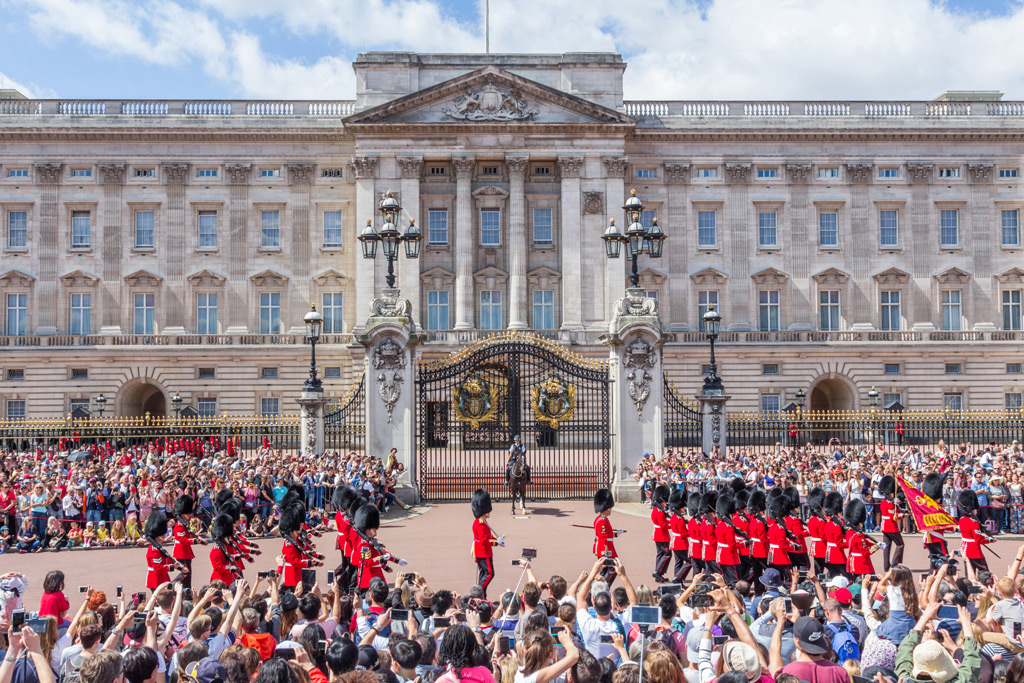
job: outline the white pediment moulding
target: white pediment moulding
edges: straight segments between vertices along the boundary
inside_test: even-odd
[[[59,278],[62,284],[67,287],[78,287],[87,286],[94,287],[99,282],[99,278],[81,270],[75,270],[64,275]]]
[[[226,278],[214,272],[207,269],[202,270],[187,276],[187,280],[194,286],[222,286],[226,282]]]

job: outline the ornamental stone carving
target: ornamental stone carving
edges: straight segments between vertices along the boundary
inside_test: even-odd
[[[125,180],[125,175],[126,165],[122,163],[111,163],[107,164],[99,164],[98,169],[102,180],[102,184],[123,184]]]
[[[311,184],[313,180],[313,164],[289,164],[288,168],[291,184],[298,185]]]
[[[353,156],[351,161],[356,179],[371,178],[375,176],[378,160],[376,157],[364,156]]]
[[[373,368],[377,373],[378,392],[385,406],[388,417],[388,423],[392,422],[393,414],[393,409],[400,397],[404,380],[404,370],[406,366],[406,359],[403,347],[392,337],[388,336],[383,339],[374,350],[372,361]]]
[[[172,164],[163,164],[162,168],[164,172],[165,183],[170,184],[186,184],[189,174],[189,164],[185,163],[174,163]]]
[[[873,167],[871,164],[865,164],[851,163],[845,165],[846,175],[851,183],[860,184],[868,183],[871,178]]]
[[[453,157],[452,160],[453,167],[456,178],[471,178],[476,166],[476,161],[474,157]]]
[[[408,317],[411,313],[411,301],[399,298],[399,288],[382,288],[382,296],[373,300],[370,305],[371,315],[375,317],[397,318]]]
[[[303,447],[303,453],[310,454],[314,456],[319,454],[318,451],[319,407],[317,404],[311,402],[302,404],[302,419],[305,424],[305,428],[306,438]]]
[[[644,407],[651,391],[652,372],[657,363],[656,349],[651,344],[641,337],[637,337],[627,344],[623,358],[623,370],[628,386],[629,395],[635,406],[638,420],[642,420]]]
[[[991,179],[991,173],[994,167],[994,164],[980,163],[972,164],[968,162],[967,167],[971,182],[976,184],[987,182]]]
[[[63,164],[37,164],[35,168],[37,176],[37,182],[40,184],[55,184],[60,183]]]
[[[537,109],[532,109],[517,89],[503,89],[494,84],[492,76],[488,78],[480,88],[466,90],[465,94],[459,97],[442,110],[443,114],[453,119],[463,121],[521,122],[530,120],[539,113]]]
[[[673,184],[684,184],[689,182],[690,178],[690,165],[682,163],[665,164],[665,176],[668,183]]]
[[[929,181],[932,175],[933,169],[933,165],[929,162],[921,162],[919,163],[909,163],[906,165],[908,178],[914,183],[925,183]]]
[[[510,177],[514,176],[519,177],[524,176],[526,170],[529,162],[529,157],[525,156],[505,156],[505,166]]]
[[[579,178],[584,162],[583,157],[559,157],[557,161],[560,168],[562,178]]]
[[[607,157],[602,160],[606,170],[606,176],[610,178],[624,178],[628,169],[628,159],[625,157]]]
[[[641,288],[628,288],[624,297],[615,301],[613,305],[613,318],[625,316],[635,317],[656,316],[658,313],[658,300],[645,295],[645,290]]]
[[[252,164],[230,164],[225,166],[225,170],[228,176],[229,184],[242,185],[248,183],[252,168]]]
[[[710,406],[711,424],[711,439],[713,444],[717,445],[721,444],[722,436],[722,424],[723,402],[719,401],[713,401]]]
[[[749,164],[732,164],[730,165],[726,165],[726,171],[728,178],[731,183],[740,184],[749,182],[751,167]]]
[[[806,183],[808,179],[811,169],[810,164],[786,164],[785,167],[788,180],[792,183]]]
[[[397,160],[402,178],[412,178],[416,179],[420,178],[423,161],[421,157],[398,157]]]
[[[583,210],[584,214],[591,215],[597,214],[598,215],[603,214],[603,193],[599,191],[584,191]]]

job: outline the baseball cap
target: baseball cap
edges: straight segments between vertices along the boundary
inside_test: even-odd
[[[824,584],[826,587],[839,589],[842,588],[848,588],[850,585],[850,581],[845,576],[837,575]]]
[[[852,605],[852,594],[848,588],[839,588],[832,593],[831,597],[835,598],[844,607]]]
[[[227,677],[226,671],[223,665],[215,658],[208,657],[191,663],[186,667],[186,674],[188,678],[199,683],[213,683],[217,681],[226,681]]]
[[[793,635],[801,650],[809,654],[823,655],[831,651],[821,622],[811,617],[799,617],[795,623],[793,629]]]

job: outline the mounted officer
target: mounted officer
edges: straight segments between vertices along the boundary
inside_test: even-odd
[[[506,482],[510,483],[511,477],[511,473],[513,466],[517,459],[522,458],[527,482],[530,480],[530,469],[526,462],[526,448],[522,443],[520,435],[515,435],[513,443],[509,449],[509,454],[506,469]]]

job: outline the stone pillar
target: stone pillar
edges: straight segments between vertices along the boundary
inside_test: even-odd
[[[911,285],[903,290],[905,299],[903,307],[905,317],[913,322],[911,330],[932,331],[941,325],[941,308],[934,305],[932,294],[932,275],[936,262],[942,258],[939,242],[937,211],[933,214],[934,204],[930,196],[930,184],[934,165],[929,161],[906,164],[908,180],[912,183],[908,225],[910,229],[899,237],[904,253],[904,263],[908,264],[913,279]],[[963,236],[963,224],[959,228]],[[964,217],[961,211],[961,224]]]
[[[164,303],[162,333],[167,334],[184,334],[187,315],[186,286],[184,265],[186,254],[186,215],[185,187],[188,181],[190,167],[188,163],[162,164],[162,168],[167,198],[167,208],[166,245],[167,251],[165,288],[163,293]]]
[[[750,258],[755,251],[751,246],[751,231],[749,221],[748,184],[750,179],[751,165],[744,163],[725,166],[730,189],[729,201],[725,204],[722,224],[718,228],[718,238],[723,244],[723,253],[731,255],[729,262],[732,275],[729,279],[729,292],[719,294],[726,297],[721,308],[724,317],[730,321],[729,329],[742,330],[758,329],[756,301],[758,294],[752,290]],[[752,308],[750,302],[752,296],[755,304]],[[789,314],[784,312],[783,318]]]
[[[508,243],[510,251],[509,304],[509,329],[525,329],[529,327],[528,319],[527,286],[526,274],[530,243],[527,233],[525,209],[525,174],[529,160],[529,156],[506,156],[505,161],[510,183],[509,212],[509,234]]]
[[[561,219],[560,223],[562,266],[561,270],[562,318],[562,329],[578,330],[583,329],[582,318],[582,258],[581,197],[580,172],[584,162],[583,157],[559,157],[558,162],[561,174]]]
[[[428,240],[428,226],[420,222],[420,179],[423,162],[421,157],[398,157],[397,161],[401,174],[400,191],[401,202],[406,219],[417,223],[422,234],[421,253]],[[406,258],[404,246],[400,249],[398,276],[397,282],[399,287],[409,298],[413,315],[419,314],[422,309],[419,261]],[[405,228],[403,223],[399,228],[404,232]]]
[[[325,448],[325,435],[324,410],[327,400],[324,396],[323,391],[309,391],[303,390],[297,400],[300,407],[300,446],[303,457],[312,458],[324,452]]]
[[[248,188],[252,166],[248,164],[233,164],[225,167],[230,190],[230,200],[228,221],[227,249],[229,258],[227,263],[228,279],[224,289],[228,319],[228,325],[225,330],[225,334],[245,334],[249,332],[249,319],[250,283],[248,279],[249,239],[249,221]],[[218,244],[222,240],[218,234]]]
[[[996,306],[979,304],[989,301],[1000,302],[1000,293],[993,280],[992,235],[997,253],[1002,241],[1001,233],[983,229],[982,226],[1001,226],[1001,212],[994,201],[995,189],[993,182],[998,171],[992,163],[969,164],[967,168],[971,186],[971,201],[969,207],[965,207],[961,230],[964,237],[964,248],[972,255],[973,277],[964,287],[963,300],[964,312],[967,319],[967,329],[983,331],[997,330],[1002,325],[998,315],[1000,309]]]
[[[57,317],[58,305],[57,288],[58,266],[59,261],[58,252],[69,247],[69,242],[62,243],[59,237],[59,192],[63,169],[63,164],[39,164],[35,166],[37,182],[41,187],[40,198],[39,229],[39,274],[34,293],[34,305],[38,311],[36,323],[36,334],[51,335],[57,333]],[[120,213],[120,205],[116,209]]]
[[[290,249],[291,253],[292,273],[289,284],[288,300],[293,310],[305,310],[313,300],[311,273],[314,245],[320,244],[322,237],[315,234],[315,219],[311,198],[311,190],[314,168],[312,164],[295,164],[287,165],[289,177],[291,196],[290,202],[292,234]],[[300,319],[285,328],[291,333],[305,334],[305,327]],[[322,303],[316,300],[318,306]]]
[[[356,181],[356,236],[363,231],[366,220],[377,221],[377,204],[375,190],[375,178],[378,161],[376,157],[356,156],[351,159]],[[371,305],[376,293],[375,260],[363,259],[360,243],[354,246],[359,250],[356,255],[356,302],[356,322],[353,331],[358,333],[364,329],[364,316],[369,315]],[[378,253],[381,248],[378,243]]]
[[[121,236],[121,210],[126,167],[123,163],[99,165],[100,178],[103,185],[104,206],[102,230],[102,261],[103,265],[101,282],[97,286],[97,300],[93,301],[94,309],[94,320],[100,321],[99,334],[117,335],[122,333],[121,320],[121,286],[121,263],[123,247]]]
[[[452,159],[456,180],[455,253],[456,278],[455,285],[456,314],[454,330],[474,328],[473,266],[477,243],[473,234],[473,208],[471,190],[472,175],[475,168],[475,157],[456,157]]]
[[[621,207],[625,199],[624,177],[628,167],[628,160],[624,157],[610,157],[602,160],[606,171],[604,212],[608,218],[615,218],[617,223],[621,223],[622,217]],[[610,324],[612,320],[612,304],[622,296],[623,289],[626,284],[626,275],[629,259],[620,254],[620,258],[614,259],[605,258],[606,270],[604,319]],[[620,230],[624,231],[626,226],[620,226]],[[607,219],[604,226],[607,227]]]
[[[702,425],[702,448],[705,454],[711,454],[716,447],[723,457],[726,453],[726,417],[725,404],[731,397],[727,395],[703,391],[696,396],[701,405]]]
[[[610,347],[611,399],[612,420],[615,427],[611,442],[613,467],[611,479],[616,500],[640,501],[639,495],[633,475],[644,452],[662,454],[664,439],[662,346],[664,341],[656,299],[645,298],[643,289],[629,289],[624,297],[615,302],[608,333],[602,336],[601,341]]]
[[[686,329],[686,324],[691,312],[690,303],[693,298],[690,294],[691,280],[688,276],[687,269],[688,256],[695,252],[690,243],[696,242],[696,237],[689,225],[690,208],[687,196],[691,169],[689,161],[665,164],[665,175],[668,198],[665,210],[664,222],[661,226],[669,237],[663,251],[663,259],[667,260],[667,295],[662,302],[666,311],[665,323],[671,331]]]

